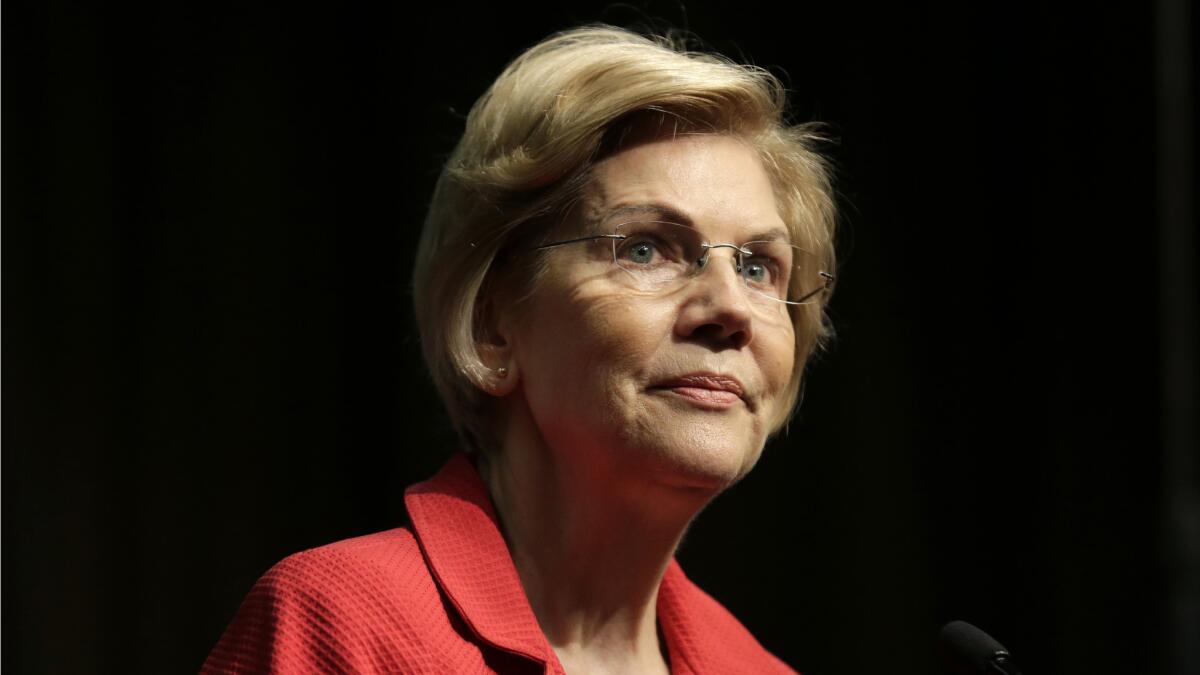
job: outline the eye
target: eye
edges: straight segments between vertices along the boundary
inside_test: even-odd
[[[778,264],[769,258],[755,257],[744,259],[742,269],[742,274],[746,281],[758,287],[774,287],[778,276]]]
[[[659,245],[647,238],[638,238],[640,239],[625,242],[618,251],[618,259],[639,265],[648,265],[655,262],[656,258],[661,257]]]
[[[654,221],[634,221],[617,226],[615,233],[621,237],[614,249],[615,262],[627,270],[638,274],[677,275],[685,273],[688,266],[689,236],[694,232],[689,228],[668,222]]]

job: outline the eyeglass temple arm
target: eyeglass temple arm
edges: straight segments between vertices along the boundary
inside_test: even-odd
[[[546,244],[534,247],[533,250],[540,250],[575,243],[605,238],[622,240],[626,238],[626,235],[612,234],[602,234],[582,237]]]
[[[788,302],[788,304],[801,304],[810,298],[829,289],[832,285],[835,279],[834,275],[833,275],[823,271],[818,274],[823,278],[824,282],[822,286],[803,296],[797,300]]]

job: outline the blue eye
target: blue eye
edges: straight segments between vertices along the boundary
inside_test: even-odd
[[[758,284],[766,283],[769,279],[770,275],[766,267],[757,263],[749,263],[744,266],[743,275],[749,281]]]
[[[757,286],[768,286],[773,284],[775,277],[773,264],[769,261],[758,258],[754,259],[748,259],[743,262],[741,272],[746,281]]]
[[[656,249],[654,244],[648,241],[643,240],[628,245],[624,247],[621,253],[621,257],[631,262],[639,264],[648,264],[653,262]]]

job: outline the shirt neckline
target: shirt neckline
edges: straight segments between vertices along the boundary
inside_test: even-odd
[[[482,640],[492,646],[542,663],[549,672],[562,673],[564,669],[537,622],[500,529],[499,522],[489,492],[469,456],[458,452],[430,480],[410,486],[405,493],[405,502],[417,540],[436,581],[470,629]],[[713,636],[714,619],[724,622],[727,612],[688,579],[675,558],[671,558],[661,582],[655,611],[673,674],[707,672],[722,664],[745,667],[746,663],[727,663],[731,654],[747,648],[753,653],[762,649],[748,632],[744,636],[724,630]]]

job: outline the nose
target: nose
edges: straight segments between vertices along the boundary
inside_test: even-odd
[[[708,250],[696,274],[689,279],[676,322],[676,334],[683,339],[701,342],[713,350],[739,349],[749,345],[753,338],[752,311],[746,289],[736,268],[736,257],[731,261]]]

